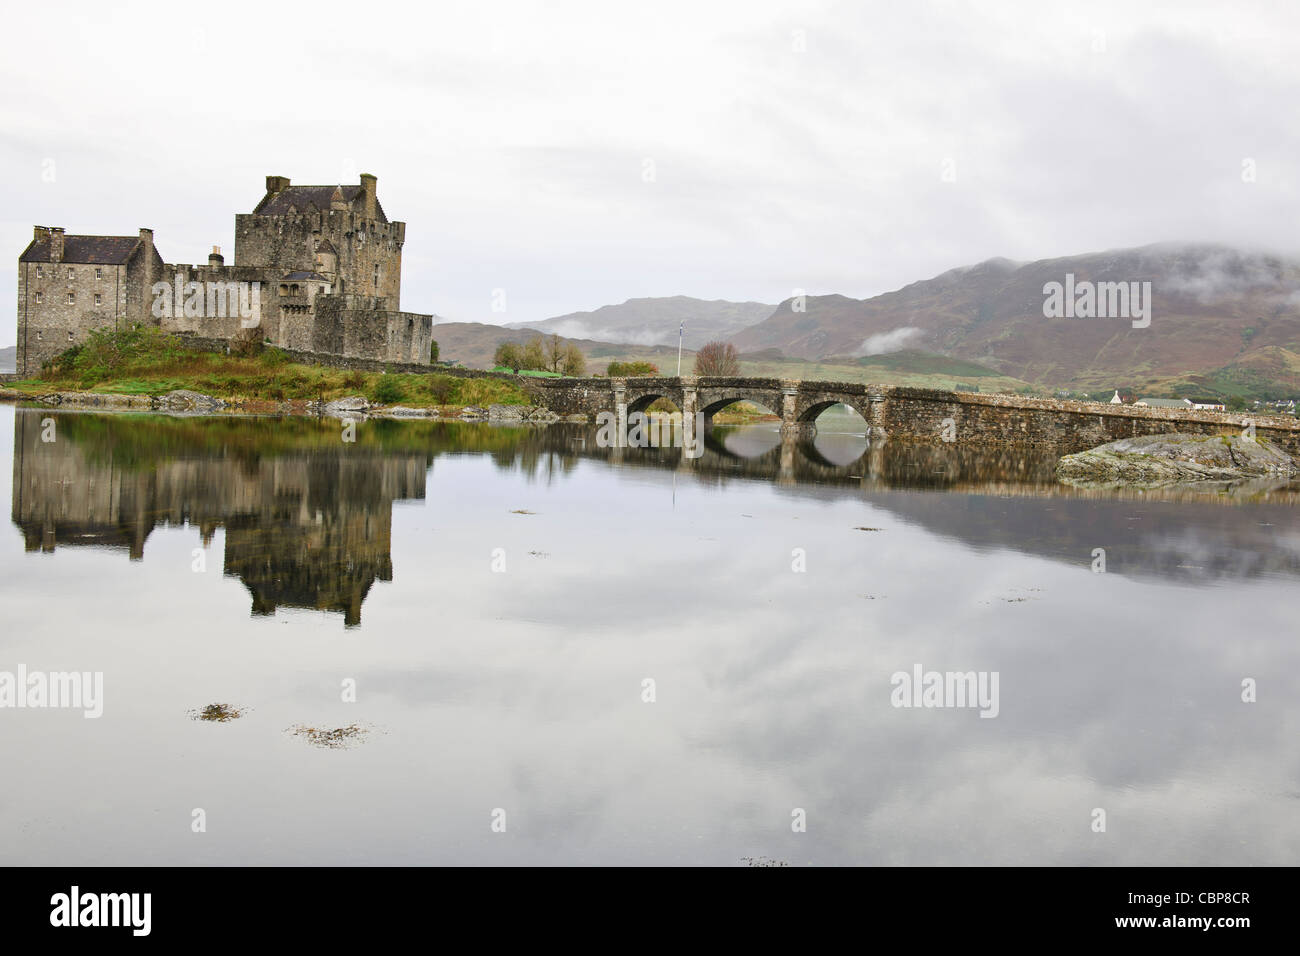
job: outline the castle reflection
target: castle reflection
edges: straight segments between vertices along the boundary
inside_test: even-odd
[[[259,420],[142,419],[135,417],[40,412],[20,409],[16,412],[12,519],[24,534],[26,550],[52,552],[59,546],[98,546],[125,550],[133,561],[142,559],[149,534],[157,527],[188,525],[197,528],[206,547],[218,528],[225,528],[224,574],[238,577],[251,593],[253,614],[272,614],[279,605],[343,613],[347,626],[360,624],[361,605],[374,582],[392,580],[390,547],[393,501],[424,498],[428,459],[419,454],[388,454],[377,448],[341,442],[338,426]]]

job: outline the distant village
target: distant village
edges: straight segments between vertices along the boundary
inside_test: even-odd
[[[1265,401],[1240,399],[1234,402],[1212,397],[1172,398],[1141,397],[1133,393],[1126,393],[1120,390],[1114,390],[1107,401],[1111,404],[1122,404],[1147,407],[1218,411],[1234,411],[1253,410],[1263,414],[1278,415],[1296,415],[1297,402],[1296,398]],[[1068,392],[1061,392],[1056,395],[1062,398],[1077,397]]]

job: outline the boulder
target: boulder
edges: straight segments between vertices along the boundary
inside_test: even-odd
[[[335,417],[345,416],[351,417],[363,414],[372,407],[370,402],[362,396],[348,396],[322,404],[317,402],[308,403],[307,410],[312,413]]]
[[[478,420],[487,417],[487,411],[481,407],[477,406],[466,406],[460,413],[461,419]]]
[[[1152,485],[1198,481],[1233,481],[1259,477],[1287,478],[1300,474],[1297,460],[1266,440],[1248,438],[1238,434],[1211,436],[1180,434],[1163,434],[1122,439],[1082,452],[1061,458],[1056,467],[1057,479],[1070,484],[1133,484]]]
[[[488,407],[487,416],[490,421],[519,421],[527,417],[527,412],[531,410],[524,406],[500,404],[493,404]]]
[[[183,389],[172,391],[161,396],[157,400],[157,407],[169,410],[180,411],[212,411],[225,407],[226,403],[220,399],[201,393]]]

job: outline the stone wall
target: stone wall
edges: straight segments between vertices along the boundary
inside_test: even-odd
[[[276,351],[284,354],[293,363],[367,372],[386,372],[402,374],[435,374],[466,378],[492,378],[513,382],[528,391],[537,392],[534,383],[539,380],[502,373],[418,363],[395,362],[277,347]],[[199,351],[228,353],[230,343],[223,339],[189,335],[182,335],[182,339],[187,347]]]
[[[882,425],[891,440],[940,441],[948,419],[956,441],[996,445],[1040,445],[1058,449],[1064,455],[1126,437],[1174,432],[1193,434],[1239,434],[1253,421],[1256,435],[1276,442],[1293,454],[1300,454],[1300,421],[1287,417],[1255,415],[1247,412],[1229,413],[1052,400],[898,387],[879,389],[885,396]]]
[[[302,213],[291,216],[236,215],[235,261],[238,265],[262,268],[278,276],[297,271],[319,271],[315,249],[320,241],[327,239],[337,252],[336,272],[344,293],[385,297],[400,308],[401,249],[404,243],[405,223],[370,220],[352,210],[329,210],[319,214]]]
[[[375,359],[385,361],[428,365],[432,333],[432,316],[396,311],[388,308],[390,300],[380,297],[349,295],[317,295],[315,301],[315,324],[311,352]]]
[[[152,306],[148,311],[153,322],[167,332],[188,333],[209,337],[236,338],[242,330],[239,283],[257,284],[260,326],[267,338],[274,338],[278,333],[277,291],[265,270],[249,267],[177,264],[167,264],[157,282],[167,282],[171,289],[168,305],[171,315],[155,316]],[[184,309],[186,285],[191,282],[202,283],[202,315],[186,315]],[[177,312],[175,305],[177,282],[180,288],[181,311]]]
[[[84,341],[91,330],[106,326],[113,327],[128,309],[128,267],[124,265],[104,265],[19,262],[18,267],[18,311],[16,367],[18,372],[33,375],[39,372],[41,365],[71,347]]]

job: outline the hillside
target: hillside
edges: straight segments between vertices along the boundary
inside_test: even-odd
[[[1214,245],[1168,244],[1024,263],[998,259],[959,269],[863,301],[836,295],[807,298],[805,312],[794,312],[790,301],[783,302],[766,320],[735,335],[732,341],[745,353],[774,348],[787,356],[808,359],[867,356],[906,348],[971,361],[1006,375],[1042,386],[1087,388],[1121,383],[1138,390],[1165,388],[1177,382],[1247,394],[1300,391],[1300,261]],[[1063,281],[1067,273],[1092,282],[1151,281],[1154,298],[1150,327],[1137,328],[1123,318],[1044,318],[1044,284]]]
[[[16,367],[16,354],[17,350],[16,346],[0,347],[0,373],[11,372],[15,371]]]
[[[570,338],[625,343],[644,346],[661,345],[677,347],[679,323],[686,323],[683,339],[686,348],[695,349],[714,339],[729,339],[742,330],[768,318],[776,307],[770,304],[751,302],[708,301],[685,296],[635,298],[618,305],[610,305],[588,312],[576,312],[532,323],[521,323],[515,327],[536,329]]]
[[[438,342],[440,359],[450,361],[456,361],[469,368],[492,368],[494,352],[499,344],[506,341],[522,343],[541,335],[541,330],[462,322],[444,322],[433,326],[433,339]],[[668,373],[676,372],[677,347],[626,345],[580,338],[561,337],[579,347],[587,358],[589,371],[602,373],[609,361],[645,360],[653,362]],[[691,362],[693,353],[685,353],[683,363]]]

